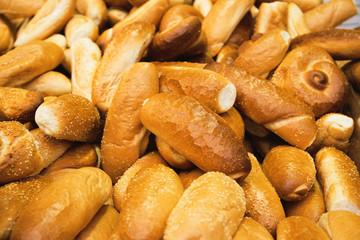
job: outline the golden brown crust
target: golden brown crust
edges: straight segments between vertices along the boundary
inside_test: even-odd
[[[36,201],[31,202],[21,213],[13,229],[10,239],[24,239],[28,238],[47,239],[72,239],[86,226],[108,198],[111,193],[111,179],[101,169],[88,167],[75,170],[67,174],[48,185],[49,186],[39,193]],[[72,221],[69,221],[69,216],[71,216]]]
[[[42,41],[33,41],[33,42],[23,45],[12,50],[8,52],[0,58],[0,86],[7,86],[12,87],[19,86],[28,82],[37,76],[45,72],[54,68],[60,64],[64,57],[63,50],[55,44],[50,42]]]
[[[216,62],[228,64],[232,64],[233,62],[237,57],[239,52],[238,51],[238,47],[236,47],[230,44],[227,44],[223,46],[217,55],[216,60]]]
[[[109,8],[108,11],[108,21],[111,26],[113,26],[117,23],[123,20],[128,14],[129,13],[125,10],[120,8]]]
[[[278,224],[277,233],[277,240],[304,240],[308,239],[319,240],[330,240],[329,236],[327,235],[325,231],[312,221],[304,217],[300,216],[292,216],[284,219]]]
[[[0,33],[2,37],[1,36],[0,43],[0,56],[4,54],[13,48],[13,46],[15,39],[15,29],[13,25],[10,20],[3,15],[0,15]]]
[[[238,138],[242,141],[243,141],[245,133],[245,129],[243,120],[240,114],[236,109],[237,108],[233,107],[228,110],[228,111],[221,114],[220,113],[220,117],[224,119],[226,123],[230,126]]]
[[[0,123],[0,131],[1,139],[0,145],[1,149],[0,154],[0,184],[8,183],[14,181],[39,173],[43,166],[43,163],[40,155],[35,143],[35,140],[31,133],[26,129],[24,125],[18,122],[12,121],[4,121]]]
[[[76,0],[76,10],[83,15],[88,17],[93,20],[93,21],[98,27],[100,31],[104,28],[107,21],[108,20],[107,15],[108,10],[106,5],[104,1],[102,0]]]
[[[226,45],[230,45],[238,47],[239,46],[245,41],[249,40],[251,35],[253,34],[253,29],[255,20],[254,19],[249,10],[249,12],[245,14],[245,15],[240,22],[233,31],[230,36],[226,43]]]
[[[248,117],[255,122],[264,126],[291,144],[300,148],[304,149],[310,145],[315,138],[317,129],[315,119],[310,107],[304,103],[288,94],[287,92],[277,87],[267,80],[255,77],[247,73],[242,69],[236,66],[217,63],[207,64],[205,68],[221,74],[232,82],[236,86],[237,94],[235,106]]]
[[[192,168],[194,169],[186,170],[180,170],[178,174],[183,184],[184,188],[185,189],[186,189],[190,186],[192,182],[202,175],[206,173],[201,170],[202,169],[196,168]]]
[[[297,4],[301,9],[304,12],[314,8],[322,4],[323,2],[323,0],[281,0],[282,2],[293,3]],[[270,2],[274,2],[271,0],[258,0],[259,3]]]
[[[255,28],[254,31],[254,35],[258,34],[259,33],[265,33],[275,29],[283,30],[287,30],[286,20],[288,16],[287,17],[288,2],[276,1],[274,2],[264,2],[260,5],[258,14],[256,18]]]
[[[206,107],[202,105],[194,99],[187,96],[165,93],[160,93],[148,99],[144,104],[140,112],[140,119],[144,126],[156,135],[161,138],[177,151],[191,161],[198,167],[206,172],[211,171],[219,171],[229,175],[235,179],[239,178],[243,179],[247,175],[251,168],[248,156],[242,143],[228,125],[216,114]]]
[[[48,135],[57,138],[72,141],[90,142],[98,140],[101,129],[100,115],[94,104],[85,98],[74,94],[66,94],[59,97],[55,97],[46,101],[37,108],[35,115],[35,121],[38,125],[40,129],[44,131]]]
[[[145,51],[152,40],[155,31],[155,27],[153,24],[144,22],[137,22],[128,25],[119,32],[107,47],[96,71],[92,84],[92,99],[94,103],[98,108],[102,114],[106,113],[117,88],[121,76],[125,69],[136,62],[140,61]],[[130,48],[132,51],[128,52]]]
[[[172,211],[167,221],[165,231],[164,240],[177,239],[222,239],[226,240],[231,239],[242,220],[244,216],[246,203],[243,189],[233,180],[229,177],[222,173],[216,172],[208,172],[196,179],[185,191],[176,206]]]
[[[277,226],[280,221],[285,218],[285,213],[279,197],[276,192],[276,191],[264,174],[259,163],[253,154],[249,154],[252,166],[252,169],[247,178],[243,181],[238,183],[244,190],[246,198],[246,216],[248,216],[255,220],[264,226],[273,236],[275,235]]]
[[[74,42],[78,39],[83,38],[87,38],[93,41],[94,41],[98,38],[99,34],[99,29],[92,19],[86,16],[78,14],[74,14],[70,20],[67,23],[65,27],[64,32],[67,42],[67,46],[71,47],[73,43]]]
[[[274,240],[274,239],[267,229],[262,225],[258,222],[249,217],[245,217],[244,219],[237,230],[233,238],[233,240],[256,240],[254,239],[261,240]]]
[[[311,31],[308,25],[305,21],[304,15],[300,8],[294,3],[289,3],[288,6],[287,26],[287,30],[292,38],[291,39],[295,38],[297,36],[311,32]]]
[[[43,5],[46,1],[47,0],[30,0],[25,2],[21,0],[15,0],[11,1],[5,0],[1,0],[0,3],[0,13],[3,14],[12,14],[18,16],[33,16]]]
[[[345,74],[348,80],[354,89],[358,92],[360,92],[360,61],[358,60],[356,61],[352,61],[346,64],[341,68]]]

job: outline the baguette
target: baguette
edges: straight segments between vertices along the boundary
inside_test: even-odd
[[[10,239],[27,239],[31,238],[42,239],[73,239],[86,226],[108,198],[111,193],[111,179],[101,170],[97,168],[83,168],[72,171],[50,184],[42,191],[37,195],[37,200],[30,203],[21,213],[13,229]],[[69,216],[71,216],[72,221],[69,221]]]
[[[65,27],[64,31],[68,46],[71,47],[72,44],[78,39],[83,38],[87,38],[95,42],[98,37],[99,33],[99,29],[98,27],[91,18],[82,15],[76,14],[74,14],[72,18],[68,21]]]
[[[49,70],[51,70],[60,64],[64,57],[63,50],[55,44],[50,42],[42,41],[33,41],[33,42],[17,47],[10,51],[0,57],[0,86],[16,87],[24,84],[28,82],[37,76]]]
[[[198,178],[186,189],[167,220],[165,229],[164,240],[177,239],[205,239],[209,240],[216,239],[231,239],[236,230],[240,224],[244,216],[246,203],[243,189],[233,180],[229,177],[222,173],[216,172],[208,172]]]
[[[332,147],[324,147],[316,155],[315,160],[319,181],[324,191],[325,201],[327,211],[340,210],[345,210],[353,212],[360,216],[360,176],[353,161],[343,152]]]
[[[236,232],[233,238],[233,240],[274,240],[274,239],[267,229],[262,225],[258,222],[249,217],[245,217]]]
[[[310,107],[301,101],[293,97],[283,90],[266,80],[251,75],[247,73],[242,69],[236,66],[217,63],[210,63],[205,68],[216,72],[227,78],[235,85],[237,91],[235,106],[255,123],[264,125],[268,129],[272,131],[289,143],[302,149],[306,149],[315,140],[317,129],[315,119]]]
[[[251,168],[248,156],[242,143],[228,125],[216,114],[209,109],[202,105],[194,99],[187,96],[165,93],[160,93],[148,99],[144,104],[140,112],[140,119],[144,126],[153,133],[164,140],[173,148],[188,159],[205,172],[212,171],[218,171],[223,172],[235,179],[239,178],[243,179],[247,175]]]
[[[142,144],[145,143],[146,148],[149,136],[146,129],[140,121],[139,112],[144,100],[158,93],[159,89],[158,71],[153,64],[144,62],[134,64],[126,70],[122,76],[109,109],[105,124],[104,132],[101,143],[101,163],[105,172],[107,172],[115,183],[132,164],[140,157]]]

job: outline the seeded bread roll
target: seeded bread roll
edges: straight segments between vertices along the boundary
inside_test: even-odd
[[[73,239],[86,226],[108,198],[111,193],[112,186],[110,177],[100,169],[88,167],[90,168],[83,168],[72,171],[50,184],[42,191],[38,195],[36,201],[32,201],[21,213],[13,229],[10,240],[19,239],[27,239],[31,238],[42,239]]]
[[[262,225],[258,222],[249,217],[245,217],[236,232],[233,238],[233,240],[272,240],[274,239],[267,229]]]
[[[244,216],[246,203],[243,189],[233,180],[229,177],[222,173],[216,172],[208,172],[196,179],[185,191],[175,207],[172,211],[166,223],[164,240],[181,239],[219,239],[230,240],[236,231]]]
[[[72,141],[90,142],[98,140],[101,128],[100,115],[94,104],[85,98],[74,94],[66,94],[59,97],[55,97],[46,101],[37,108],[35,115],[35,121],[38,125],[40,129],[44,131],[48,135],[60,139]]]

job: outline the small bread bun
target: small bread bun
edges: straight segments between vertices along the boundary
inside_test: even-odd
[[[91,19],[98,27],[100,31],[104,28],[107,21],[108,20],[107,15],[108,10],[106,5],[104,1],[102,0],[76,0],[76,10],[81,14]]]
[[[87,98],[72,94],[66,94],[59,97],[55,97],[45,102],[38,107],[35,114],[35,121],[38,125],[40,129],[44,131],[48,135],[60,139],[72,141],[90,142],[98,140],[101,128],[100,115],[95,106]]]
[[[137,173],[141,168],[156,164],[162,164],[166,166],[167,166],[166,162],[164,160],[160,155],[158,152],[150,152],[137,160],[134,164],[130,166],[116,183],[114,186],[113,197],[115,207],[120,213],[123,200],[124,202],[124,197],[131,180]]]
[[[334,211],[329,211],[321,216],[318,225],[329,235],[331,239],[335,240],[339,240],[360,239],[360,231],[359,227],[360,223],[360,216],[348,211],[340,210]]]
[[[63,50],[55,44],[51,42],[43,41],[32,41],[32,42],[13,49],[0,57],[0,86],[16,87],[24,84],[30,81],[35,77],[49,70],[51,70],[57,66],[61,63],[64,57]]]
[[[0,87],[0,121],[18,121],[22,123],[33,121],[34,119],[36,109],[38,108],[43,101],[43,97],[39,94],[28,90],[18,88],[6,87]]]
[[[261,3],[259,7],[259,11],[257,15],[255,24],[254,33],[253,35],[255,36],[260,33],[264,34],[265,33],[271,31],[275,29],[283,30],[287,31],[287,24],[286,26],[287,21],[288,3],[284,1],[277,1],[273,2],[265,2]]]
[[[74,42],[78,39],[83,38],[87,38],[95,42],[99,35],[99,31],[98,27],[94,22],[93,20],[88,17],[84,16],[85,15],[74,14],[73,16],[68,22],[65,27],[64,31],[68,46],[71,47],[73,42]]]
[[[326,232],[315,223],[307,218],[300,216],[292,216],[284,219],[278,224],[277,233],[277,239],[280,240],[330,240],[330,239]]]
[[[249,217],[245,217],[240,225],[233,238],[233,240],[274,240],[274,239],[267,229],[262,225],[258,222]]]
[[[230,127],[216,114],[206,107],[201,105],[198,101],[190,97],[176,94],[160,93],[148,99],[144,104],[140,112],[140,119],[146,128],[165,141],[178,152],[183,155],[201,169],[206,172],[211,171],[218,171],[223,172],[235,179],[239,178],[243,179],[249,173],[251,166],[245,148]]]
[[[180,170],[178,174],[183,184],[184,188],[185,189],[186,189],[190,186],[192,182],[205,173],[201,169],[197,168],[192,168],[194,169],[186,170]]]
[[[262,167],[265,174],[276,190],[281,199],[289,201],[296,201],[304,198],[315,182],[316,176],[316,171],[314,161],[310,154],[303,150],[290,146],[279,146],[270,150],[270,151],[264,158]]]
[[[161,164],[153,165],[141,168],[136,175],[132,178],[126,191],[124,200],[122,204],[120,215],[120,220],[116,230],[114,231],[113,235],[120,233],[121,239],[161,239],[163,236],[167,220],[171,211],[175,206],[182,195],[184,190],[181,182],[177,174],[172,169]]]
[[[216,172],[208,172],[196,179],[192,183],[185,191],[172,211],[167,221],[164,237],[164,240],[179,239],[208,239],[206,240],[219,239],[230,240],[236,231],[244,216],[246,202],[243,189],[233,180],[229,177],[222,173]]]
[[[110,177],[104,172],[97,168],[88,167],[75,170],[67,174],[50,184],[42,191],[37,196],[37,200],[30,203],[21,213],[13,229],[10,240],[27,238],[48,239],[72,239],[86,226],[108,198],[111,193],[112,186]],[[71,221],[68,219],[71,215]]]
[[[324,197],[323,192],[319,183],[315,180],[313,187],[309,191],[307,195],[302,199],[298,201],[284,202],[283,203],[286,215],[287,216],[302,216],[307,218],[316,223],[319,219],[322,214],[326,212]]]
[[[343,152],[332,147],[324,147],[316,155],[315,160],[319,181],[324,191],[325,201],[327,211],[340,210],[345,210],[353,212],[360,215],[360,176],[354,162]]]
[[[100,209],[92,219],[88,225],[77,235],[75,239],[78,240],[101,239],[108,239],[120,220],[120,216],[118,211],[113,207],[109,205],[103,205]]]
[[[15,223],[22,211],[29,203],[37,198],[37,194],[53,181],[52,177],[34,176],[18,181],[6,184],[0,188],[0,239],[9,239],[12,229]]]
[[[259,163],[256,158],[253,154],[249,154],[250,159],[251,161],[252,169],[248,176],[241,182],[239,182],[240,186],[244,189],[246,200],[246,216],[248,216],[255,220],[261,224],[275,237],[277,225],[280,221],[285,218],[285,213],[279,197],[276,192],[276,191],[264,174]]]

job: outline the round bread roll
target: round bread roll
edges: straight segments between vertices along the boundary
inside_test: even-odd
[[[97,168],[88,167],[75,170],[66,174],[49,185],[42,191],[38,195],[36,201],[32,201],[21,213],[13,229],[10,239],[27,239],[31,238],[42,239],[72,239],[86,226],[108,198],[111,193],[112,186],[110,177],[104,172]]]
[[[164,233],[166,222],[170,213],[177,203],[184,191],[182,184],[177,174],[172,169],[161,164],[153,165],[141,168],[131,180],[127,188],[121,208],[119,225],[117,227],[119,231],[115,230],[114,235],[115,235],[119,232],[122,240],[137,239],[146,239],[150,240],[155,239],[161,239]]]
[[[66,94],[46,101],[37,108],[35,115],[35,121],[38,125],[40,129],[50,136],[60,139],[73,141],[90,142],[98,140],[101,128],[100,115],[94,104],[87,99],[78,95],[72,94]]]
[[[144,104],[140,112],[140,119],[146,128],[165,141],[173,148],[205,172],[212,171],[218,171],[223,172],[235,179],[239,178],[242,179],[246,177],[249,172],[251,167],[250,162],[245,149],[242,143],[237,137],[230,127],[216,114],[209,109],[190,97],[181,95],[165,93],[160,93],[149,98]]]
[[[247,217],[245,217],[240,225],[233,238],[233,240],[272,240],[274,239],[267,229],[262,225],[256,221],[251,218]]]
[[[316,176],[316,171],[314,161],[310,154],[303,150],[290,146],[277,146],[279,147],[272,148],[268,154],[264,158],[262,167],[265,174],[276,190],[281,199],[289,201],[296,201],[304,198],[315,182]]]
[[[222,173],[216,172],[208,172],[196,179],[185,191],[176,206],[172,211],[167,221],[164,237],[164,240],[183,239],[205,239],[209,240],[216,239],[230,240],[240,224],[244,216],[246,203],[243,189],[233,180],[229,177]]]
[[[280,240],[330,240],[330,239],[326,232],[315,223],[307,218],[300,216],[292,216],[284,219],[278,224],[277,233],[277,239]]]

